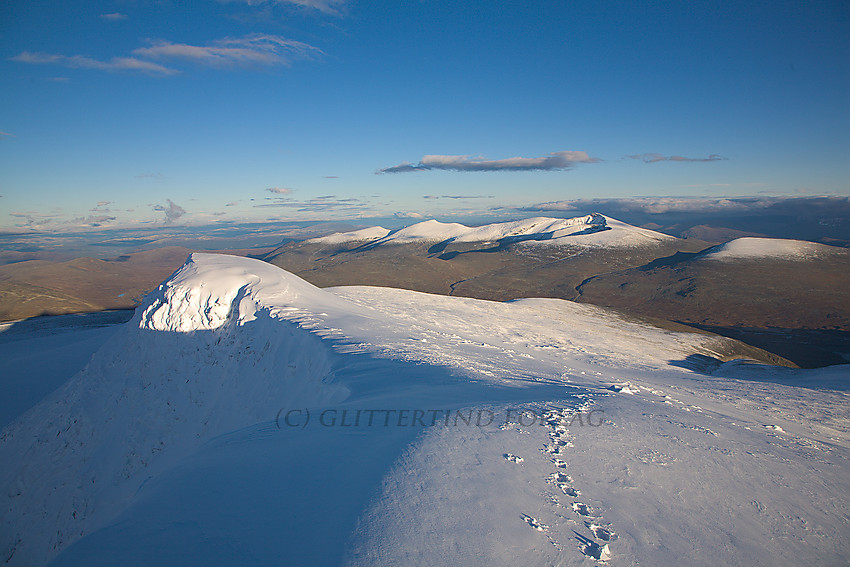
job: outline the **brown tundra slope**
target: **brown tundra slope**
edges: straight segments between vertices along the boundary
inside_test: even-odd
[[[173,247],[126,255],[113,260],[102,260],[85,257],[63,262],[35,260],[0,266],[0,320],[15,320],[41,315],[49,315],[133,308],[141,298],[182,265],[191,250]]]
[[[804,366],[847,363],[850,352],[850,253],[847,249],[808,242],[776,239],[742,238],[696,254],[680,253],[651,262],[643,266],[591,277],[580,285],[578,301],[613,307],[630,312],[676,321],[739,338],[767,349],[777,351]]]
[[[776,239],[742,238],[712,248],[706,241],[678,239],[605,218],[607,231],[584,231],[564,237],[548,238],[542,233],[475,239],[464,235],[446,236],[453,231],[443,226],[420,226],[417,237],[373,229],[288,244],[272,252],[266,259],[320,286],[347,285],[378,285],[496,300],[524,297],[556,297],[611,307],[630,314],[685,324],[743,340],[789,358],[804,366],[847,363],[850,352],[850,258],[846,249],[807,242]]]

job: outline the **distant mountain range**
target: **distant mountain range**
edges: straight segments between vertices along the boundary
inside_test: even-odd
[[[553,297],[572,299],[578,296],[575,287],[588,278],[608,271],[640,266],[657,258],[681,252],[697,252],[709,246],[706,242],[680,239],[626,224],[598,214],[569,219],[537,218],[475,227],[426,221],[393,232],[377,227],[298,242],[288,242],[263,258],[322,287],[337,285],[375,285],[495,300],[505,300],[526,297]]]
[[[718,246],[693,238],[678,238],[595,213],[567,219],[540,217],[473,227],[430,220],[395,230],[378,226],[286,243],[259,257],[321,287],[345,285],[369,285],[501,301],[530,297],[559,298],[612,307],[634,315],[690,325],[740,339],[809,367],[842,363],[850,352],[850,306],[846,290],[850,288],[850,250],[806,241],[742,237]],[[83,258],[67,262],[30,261],[0,267],[0,320],[10,320],[39,315],[130,308],[185,261],[190,249],[173,247],[126,255],[111,261]]]
[[[378,227],[285,244],[266,256],[266,260],[323,287],[338,285],[375,285],[503,301],[524,297],[553,297],[613,307],[629,313],[688,324],[744,340],[807,366],[842,363],[850,352],[850,305],[846,290],[850,289],[850,250],[806,241],[744,237],[713,247],[709,243],[691,238],[683,239],[637,227],[597,214],[569,219],[538,218],[475,227],[427,221],[394,232]]]

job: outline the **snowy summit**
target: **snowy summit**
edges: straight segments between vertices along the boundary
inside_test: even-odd
[[[526,299],[502,303],[376,287],[318,288],[268,263],[234,256],[194,253],[182,268],[150,294],[129,323],[119,327],[79,374],[5,428],[0,439],[0,552],[8,565],[269,565],[282,563],[312,565],[587,565],[597,561],[614,565],[794,564],[841,564],[850,553],[846,512],[850,493],[850,435],[845,424],[850,402],[837,388],[848,367],[806,371],[720,361],[728,342],[712,335],[667,331],[625,318],[605,309],[554,299]],[[712,376],[692,370],[714,358]],[[825,388],[800,388],[814,379]]]
[[[515,221],[470,227],[457,223],[443,223],[436,220],[424,221],[411,226],[393,231],[380,227],[374,227],[346,233],[338,233],[310,240],[306,242],[326,244],[336,244],[348,241],[370,241],[372,245],[389,244],[403,244],[419,242],[499,242],[503,241],[535,243],[557,245],[573,245],[594,247],[617,246],[638,246],[675,240],[672,236],[636,227],[597,213],[566,219],[538,217]]]
[[[771,259],[802,260],[825,256],[836,253],[845,253],[844,249],[814,242],[787,239],[748,237],[744,237],[710,248],[702,254],[702,259],[724,261],[744,259]]]

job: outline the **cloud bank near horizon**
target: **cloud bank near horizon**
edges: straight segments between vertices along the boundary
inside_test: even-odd
[[[729,159],[716,154],[711,154],[705,158],[692,158],[676,155],[670,156],[666,156],[656,153],[643,153],[645,154],[628,155],[627,158],[643,161],[645,163],[656,163],[665,161],[678,162],[705,162],[724,161]]]
[[[545,202],[516,209],[525,212],[582,212],[590,210],[603,209],[612,212],[655,214],[678,213],[716,213],[720,212],[739,213],[762,211],[779,207],[793,207],[798,205],[815,206],[834,210],[837,214],[842,211],[850,214],[850,196],[790,197],[774,196],[772,197],[722,197],[714,198],[692,197],[643,197],[600,199],[580,199]]]
[[[585,151],[562,151],[551,153],[545,157],[531,158],[516,157],[497,160],[489,160],[482,157],[471,157],[467,155],[426,155],[416,164],[406,162],[378,170],[375,174],[399,173],[434,170],[461,171],[550,171],[571,169],[580,163],[595,163],[603,160],[589,156]]]

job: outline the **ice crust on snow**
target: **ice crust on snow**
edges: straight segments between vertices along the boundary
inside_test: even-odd
[[[272,564],[283,556],[297,564],[383,565],[409,563],[563,564],[580,566],[588,558],[646,564],[670,564],[689,556],[697,563],[788,563],[800,556],[826,563],[846,556],[846,525],[840,520],[849,486],[845,397],[766,382],[764,376],[806,377],[810,373],[724,364],[718,371],[747,378],[698,377],[682,363],[695,352],[711,353],[712,336],[665,331],[626,320],[600,308],[553,299],[527,299],[501,303],[375,287],[318,288],[268,263],[232,256],[197,253],[157,289],[75,377],[4,430],[0,439],[0,555],[11,565],[123,565],[146,555],[150,563],[180,565],[189,557],[206,564]],[[350,429],[311,427],[277,430],[281,408],[477,408],[500,413],[507,406],[548,412],[603,410],[605,427],[582,427],[551,420],[524,427],[516,413],[503,427]],[[814,372],[840,382],[848,368]],[[149,545],[151,533],[164,534],[164,552]],[[735,538],[747,539],[747,547],[727,546]],[[775,491],[766,477],[786,488]],[[809,484],[814,466],[819,484]]]
[[[701,259],[723,261],[731,261],[745,259],[769,259],[804,260],[836,253],[844,253],[843,249],[814,242],[786,239],[750,237],[743,237],[711,248],[702,253]]]
[[[470,227],[457,223],[443,223],[436,220],[425,221],[392,232],[379,226],[348,233],[340,233],[307,241],[327,244],[351,241],[371,240],[373,245],[386,244],[405,244],[419,242],[483,242],[512,241],[536,244],[593,246],[639,246],[657,242],[672,241],[673,237],[649,230],[635,227],[597,213],[566,219],[538,217],[515,221],[490,224],[478,227]]]

